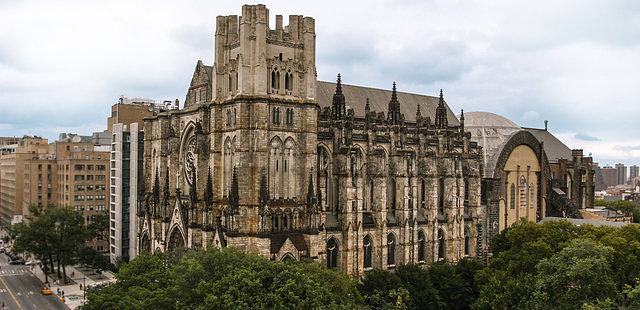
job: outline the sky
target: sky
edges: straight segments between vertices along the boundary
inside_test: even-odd
[[[276,14],[287,16],[291,14],[315,17],[316,22],[317,68],[319,80],[333,81],[340,72],[344,83],[388,89],[395,80],[400,91],[434,95],[442,88],[453,111],[488,111],[504,116],[524,127],[544,127],[544,120],[549,120],[549,129],[571,148],[581,148],[602,164],[640,164],[640,138],[637,122],[640,112],[640,0],[607,0],[465,1],[447,0],[425,1],[338,1],[262,1],[270,10],[270,24],[274,28]],[[0,136],[41,135],[53,141],[61,131],[85,134],[106,129],[106,118],[120,95],[161,100],[178,98],[183,102],[197,59],[212,65],[216,15],[241,15],[242,2],[213,0],[203,1],[118,1],[20,1],[0,0]]]

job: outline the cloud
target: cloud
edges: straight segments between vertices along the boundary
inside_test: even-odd
[[[318,79],[334,81],[338,72],[342,73],[345,83],[386,88],[395,80],[402,91],[435,94],[442,87],[453,111],[489,111],[505,116],[522,126],[540,127],[549,119],[549,130],[563,135],[570,146],[592,150],[596,159],[640,161],[640,154],[614,147],[640,145],[635,141],[640,93],[640,2],[628,0],[572,0],[478,1],[440,0],[418,1],[327,1],[322,4],[273,0],[265,3],[270,10],[272,28],[278,15],[299,14],[315,17]],[[120,94],[159,99],[183,99],[197,59],[212,65],[216,15],[242,14],[240,4],[232,0],[210,1],[197,0],[180,2],[142,0],[133,2],[120,0],[98,2],[77,0],[53,1],[22,1],[0,1],[0,43],[0,135],[21,135],[27,131],[55,138],[58,130],[76,130],[83,135],[103,128],[111,105]]]
[[[585,133],[581,133],[576,133],[574,136],[576,139],[586,141],[598,141],[602,140],[598,138]]]

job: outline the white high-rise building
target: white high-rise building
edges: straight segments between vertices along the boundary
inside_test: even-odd
[[[119,123],[113,125],[112,130],[110,185],[111,189],[110,194],[110,259],[113,264],[120,260],[129,261],[136,256],[136,218],[136,208],[139,197],[137,189],[142,188],[144,140],[144,134],[137,123],[131,123],[128,129],[126,125]]]

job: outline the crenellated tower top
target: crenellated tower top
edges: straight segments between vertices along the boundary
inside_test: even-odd
[[[269,28],[269,11],[265,5],[243,5],[241,15],[218,16],[216,20],[214,67],[212,86],[213,100],[218,103],[240,96],[263,96],[277,99],[307,102],[315,102],[316,80],[315,53],[315,22],[313,18],[299,15],[289,15],[289,24],[283,27],[283,19],[281,15],[276,15],[275,29]]]

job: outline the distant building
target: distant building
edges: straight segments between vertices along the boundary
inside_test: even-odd
[[[599,163],[594,162],[593,165],[594,173],[595,191],[602,191],[607,189],[607,185],[605,184],[605,180],[603,175],[602,168],[597,164]]]
[[[624,164],[620,163],[619,163],[615,165],[617,180],[616,185],[619,185],[626,184],[627,178],[627,168]]]
[[[144,188],[143,167],[144,139],[143,132],[137,123],[132,123],[128,126],[121,124],[115,124],[112,129],[111,164],[110,235],[110,259],[113,264],[121,260],[127,262],[136,256],[137,229],[136,227],[138,194]]]
[[[610,166],[606,166],[602,168],[601,169],[604,181],[605,186],[607,187],[605,189],[609,187],[618,185],[618,178],[617,169]]]
[[[107,120],[107,131],[111,131],[114,124],[121,124],[128,126],[133,123],[143,124],[143,118],[154,116],[157,112],[175,109],[179,109],[179,99],[174,99],[176,101],[166,100],[161,103],[151,99],[137,98],[128,98],[124,96],[121,96],[116,104],[113,104],[111,110],[111,115]]]
[[[629,167],[629,180],[640,176],[640,167],[636,165],[633,165]]]
[[[24,214],[25,178],[25,165],[27,171],[31,173],[31,168],[28,164],[30,159],[38,159],[43,155],[49,154],[49,148],[47,139],[37,137],[25,136],[20,138],[17,144],[9,145],[0,148],[0,220],[3,225],[7,225],[14,223],[21,222]],[[29,185],[34,184],[37,188],[37,182],[32,182],[29,179]],[[32,193],[31,188],[27,192],[31,198]],[[29,173],[29,177],[33,176],[37,178],[36,174]]]
[[[70,207],[82,214],[86,225],[91,223],[95,215],[100,214],[106,215],[109,196],[109,146],[94,145],[90,142],[74,142],[75,138],[70,140],[56,141],[54,146],[57,169],[57,189],[58,197],[56,205]],[[90,245],[98,251],[105,253],[108,249],[108,240],[93,240]]]

